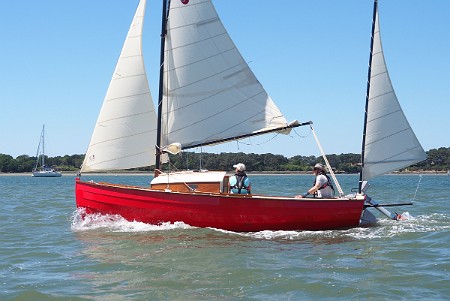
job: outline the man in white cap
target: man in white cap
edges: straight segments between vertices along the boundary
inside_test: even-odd
[[[235,168],[235,175],[231,176],[229,179],[230,193],[237,194],[250,194],[251,192],[251,185],[250,181],[245,172],[246,171],[246,167],[243,163],[239,163],[232,166]]]
[[[297,195],[296,198],[303,198],[309,195],[313,195],[314,197],[325,198],[330,198],[334,197],[334,189],[330,178],[326,174],[326,169],[322,164],[318,163],[314,167],[314,173],[316,177],[314,184],[307,192],[301,195]]]

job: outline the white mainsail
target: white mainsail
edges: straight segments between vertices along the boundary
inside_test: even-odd
[[[211,1],[199,0],[181,1],[170,1],[165,48],[165,61],[162,129],[162,146],[178,142],[185,148],[193,145],[204,144],[223,139],[285,126],[287,122],[280,111],[266,92],[244,60],[221,22]]]
[[[141,0],[134,17],[125,41],[101,109],[81,170],[83,172],[102,170],[124,169],[154,165],[155,161],[156,127],[156,115],[150,91],[142,54],[142,33],[146,0]]]
[[[364,160],[363,175],[363,180],[367,180],[376,176],[384,174],[410,165],[426,159],[426,155],[423,149],[410,126],[401,108],[394,91],[385,62],[379,30],[378,11],[376,11],[375,20],[375,26],[372,56],[372,63],[370,79],[370,89],[368,102]]]

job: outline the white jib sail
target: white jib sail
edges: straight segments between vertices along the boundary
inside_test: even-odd
[[[134,17],[127,36],[106,95],[85,157],[81,171],[90,171],[124,169],[146,166],[155,164],[156,124],[156,115],[146,75],[142,53],[142,31],[146,1],[141,0]]]
[[[379,30],[378,11],[376,16],[373,51],[367,119],[363,176],[364,180],[402,168],[426,159],[426,155],[423,149],[410,126],[401,108],[394,91],[385,62]]]
[[[199,144],[205,144],[209,142],[288,125],[285,118],[264,89],[244,60],[222,24],[211,1],[199,0],[182,1],[178,0],[172,0],[170,6],[165,51],[165,63],[162,134],[162,146],[178,141],[184,147]]]

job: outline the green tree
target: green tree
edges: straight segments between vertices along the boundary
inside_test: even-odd
[[[281,155],[276,155],[268,153],[264,154],[246,154],[242,152],[234,153],[222,153],[218,154],[206,153],[182,152],[181,154],[175,155],[170,155],[170,165],[171,170],[195,170],[200,169],[233,171],[233,165],[240,162],[246,164],[247,170],[252,172],[265,171],[310,171],[317,162],[324,163],[322,157],[296,155],[290,158],[287,158]],[[442,147],[437,149],[432,149],[427,152],[427,159],[409,167],[407,169],[412,171],[417,170],[429,170],[446,171],[450,169],[450,148],[446,147]],[[0,172],[30,172],[34,166],[37,158],[26,155],[21,155],[14,159],[11,155],[0,154]],[[360,171],[360,154],[349,154],[329,154],[327,157],[331,165],[337,172],[356,173]],[[77,155],[69,155],[53,157],[46,157],[46,164],[62,171],[78,171],[84,159],[84,155],[75,154]],[[145,167],[132,170],[149,171],[153,170],[153,167]],[[162,167],[167,170],[167,164]]]
[[[8,172],[8,166],[10,161],[15,159],[12,156],[4,154],[0,154],[0,172]]]

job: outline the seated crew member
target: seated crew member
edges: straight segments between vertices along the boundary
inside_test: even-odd
[[[317,163],[314,168],[314,173],[316,177],[314,184],[307,192],[301,195],[297,195],[296,198],[303,198],[309,195],[313,195],[314,197],[323,198],[330,198],[334,197],[334,188],[332,184],[331,180],[327,174],[326,176],[326,171],[325,167],[321,164]]]
[[[239,163],[235,165],[234,164],[235,171],[235,175],[232,176],[231,175],[229,179],[230,193],[235,194],[251,194],[251,184],[249,179],[245,172],[246,171],[246,167],[243,163]]]

